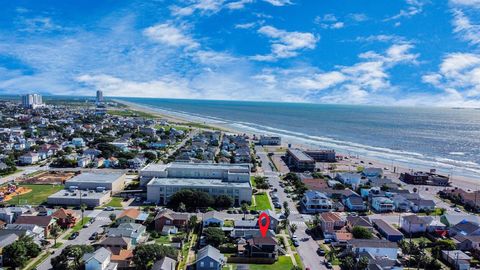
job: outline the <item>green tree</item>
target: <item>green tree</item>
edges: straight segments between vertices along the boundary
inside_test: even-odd
[[[291,224],[290,226],[290,230],[292,233],[293,235],[297,229],[297,225],[295,224]]]
[[[354,269],[355,265],[355,259],[350,255],[351,256],[346,256],[341,260],[341,264],[340,265],[341,269],[348,270]]]
[[[244,219],[246,219],[246,214],[248,210],[248,204],[244,203],[241,205],[241,209],[244,214]]]
[[[109,218],[112,222],[116,220],[116,215],[113,213],[112,212],[109,216]]]
[[[357,269],[362,270],[367,269],[369,264],[369,261],[367,257],[363,256],[358,260],[357,265]]]
[[[188,223],[188,228],[189,230],[193,230],[195,228],[198,221],[198,217],[196,215],[192,215],[189,220]]]
[[[9,266],[13,268],[23,267],[25,265],[29,258],[26,248],[24,244],[17,240],[11,244],[6,246],[3,250],[3,262],[5,266]]]
[[[87,208],[86,204],[82,203],[80,206],[81,212],[81,222],[82,226],[84,222],[84,213],[86,208]]]
[[[227,195],[220,195],[215,197],[215,206],[221,208],[228,208],[234,205],[234,201],[232,197]]]
[[[69,245],[63,249],[60,255],[51,259],[52,268],[58,270],[80,270],[84,268],[83,254],[90,253],[94,252],[94,247],[89,245]]]
[[[219,228],[217,227],[209,227],[205,229],[204,230],[205,238],[207,243],[213,246],[218,246],[222,244],[225,240],[225,236],[224,232]]]
[[[54,243],[56,246],[58,236],[60,235],[61,229],[59,225],[55,223],[55,225],[54,223],[50,229],[50,233],[49,231],[50,235],[54,238]]]
[[[178,206],[177,210],[180,212],[186,212],[186,207],[185,203],[181,202],[180,203]]]
[[[165,257],[169,257],[173,259],[177,259],[178,253],[176,249],[170,246],[166,246],[157,244],[141,244],[135,247],[133,252],[134,256],[133,257],[133,261],[135,265],[135,269],[144,270],[150,269],[154,262],[161,259]]]
[[[369,239],[373,238],[373,235],[371,231],[364,227],[356,226],[354,226],[352,230],[352,235],[353,233],[354,238],[359,239]]]

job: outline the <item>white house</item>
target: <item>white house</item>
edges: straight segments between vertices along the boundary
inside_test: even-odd
[[[203,215],[203,226],[206,227],[213,225],[221,227],[223,227],[224,223],[224,221],[223,219],[219,217],[219,213],[216,211],[209,211]]]
[[[368,179],[362,175],[358,173],[337,173],[336,178],[338,180],[347,185],[351,185],[354,189],[360,185],[363,184],[367,183]]]
[[[85,262],[85,270],[116,270],[117,268],[117,264],[115,263],[111,263],[111,257],[112,253],[108,250],[102,247],[98,249],[95,252],[91,253],[84,254],[83,259]]]
[[[401,221],[401,225],[400,227],[404,232],[409,233],[415,234],[416,233],[422,233],[426,232],[428,223],[427,221],[416,215],[410,215],[406,216],[403,216]]]
[[[347,242],[347,247],[355,254],[359,254],[365,252],[371,253],[373,257],[388,257],[389,259],[396,260],[397,258],[398,247],[397,243],[382,239],[352,239]]]
[[[394,210],[395,208],[394,204],[392,200],[386,197],[372,197],[371,201],[371,205],[374,210],[378,212],[390,212]]]
[[[37,153],[29,152],[19,157],[19,159],[20,163],[25,164],[33,164],[39,161],[39,155]]]
[[[306,213],[314,213],[327,212],[332,211],[333,202],[323,193],[316,191],[308,190],[304,195],[301,201],[301,203],[302,211]]]

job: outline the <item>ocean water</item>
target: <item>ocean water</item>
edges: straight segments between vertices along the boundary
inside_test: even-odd
[[[480,177],[480,109],[393,107],[313,104],[199,100],[124,98],[124,100],[161,111],[165,110],[181,116],[186,116],[205,123],[219,123],[236,129],[259,134],[277,134],[291,141],[319,148],[332,148],[344,154],[365,156],[378,159],[389,164],[398,164],[411,168],[434,168],[447,174]]]

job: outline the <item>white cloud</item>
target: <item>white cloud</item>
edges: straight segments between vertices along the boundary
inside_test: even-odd
[[[289,0],[262,0],[264,1],[271,4],[275,6],[284,6],[294,4]]]
[[[439,68],[439,71],[435,73],[431,73],[427,74],[422,77],[423,82],[424,82],[442,90],[446,93],[450,95],[454,92],[457,97],[461,97],[465,101],[470,98],[480,100],[480,55],[469,53],[452,53],[445,56]]]
[[[468,42],[473,45],[477,45],[480,44],[480,25],[473,24],[467,16],[459,9],[455,9],[453,12],[453,18],[452,23],[454,27],[454,33],[460,35],[462,39]]]
[[[191,15],[197,11],[203,14],[215,13],[221,10],[223,6],[224,0],[194,0],[192,4],[189,5],[184,7],[180,7],[175,5],[170,7],[170,9],[172,13],[172,15],[177,16],[187,16]]]
[[[349,14],[349,18],[350,18],[355,21],[357,22],[361,22],[365,21],[369,19],[367,15],[363,13],[352,13],[354,14]]]
[[[396,19],[406,18],[410,18],[416,15],[421,13],[423,11],[423,7],[426,2],[425,0],[407,0],[405,1],[407,5],[406,9],[401,9],[398,14],[395,15],[387,18],[383,21],[398,20]]]
[[[254,60],[264,61],[268,61],[275,60],[281,58],[288,58],[293,57],[298,55],[298,51],[306,49],[314,49],[319,38],[314,35],[314,34],[306,32],[289,32],[284,30],[278,29],[272,26],[262,26],[258,31],[259,33],[268,37],[272,39],[271,52],[269,55],[258,55],[253,57]]]
[[[363,42],[393,42],[395,43],[406,42],[406,40],[404,37],[396,35],[390,35],[381,34],[377,35],[372,35],[364,37],[358,37],[357,36],[356,41]]]
[[[240,29],[249,29],[255,27],[256,23],[252,22],[250,23],[237,24],[236,23],[235,28]]]
[[[318,91],[330,88],[340,83],[344,82],[347,78],[343,73],[336,71],[321,73],[315,74],[310,77],[306,77],[302,76],[296,77],[291,80],[288,85],[293,88],[298,88],[308,90],[314,90]]]
[[[450,0],[450,3],[454,5],[459,5],[471,7],[478,8],[480,8],[480,0]]]
[[[104,91],[106,93],[111,96],[115,96],[120,97],[124,96],[145,97],[183,98],[198,98],[198,94],[190,90],[188,86],[188,82],[178,77],[164,76],[155,80],[142,82],[125,80],[120,78],[104,74],[98,75],[82,75],[76,78],[77,81],[95,89]]]
[[[235,10],[238,9],[242,9],[248,4],[253,3],[253,0],[238,0],[240,1],[231,2],[226,4],[226,7],[229,9]]]
[[[316,16],[314,20],[315,23],[321,27],[325,29],[339,29],[344,27],[345,26],[344,22],[338,21],[338,20],[334,14],[326,14],[322,17],[320,16]]]
[[[144,35],[157,42],[163,44],[174,47],[185,47],[189,49],[196,48],[200,45],[189,36],[184,33],[182,28],[173,25],[168,23],[164,23],[162,24],[158,24],[147,28],[143,31]]]
[[[39,33],[57,31],[63,30],[63,28],[59,25],[54,23],[51,17],[35,17],[33,18],[24,18],[20,19],[19,23],[22,25],[20,29],[20,31],[22,31],[32,33],[36,32]]]

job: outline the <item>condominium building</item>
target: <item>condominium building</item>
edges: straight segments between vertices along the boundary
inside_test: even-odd
[[[315,160],[303,152],[302,150],[298,149],[288,149],[285,158],[286,158],[286,162],[290,169],[294,171],[313,171],[315,168]]]
[[[140,171],[141,185],[147,186],[147,200],[153,202],[164,204],[168,203],[171,196],[178,191],[184,189],[190,189],[203,191],[208,193],[213,196],[224,195],[231,196],[237,205],[243,202],[251,202],[252,188],[250,182],[250,166],[247,164],[214,164],[192,163],[171,163],[169,164],[151,164]]]
[[[30,108],[34,109],[38,107],[43,106],[42,96],[37,94],[27,94],[22,96],[22,106],[25,108]]]

